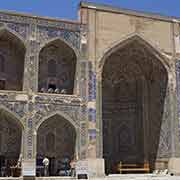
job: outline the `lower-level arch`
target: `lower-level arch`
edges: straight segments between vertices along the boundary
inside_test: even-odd
[[[49,163],[48,174],[50,176],[68,175],[69,173],[70,165],[70,161],[77,157],[77,153],[78,155],[77,148],[78,143],[77,138],[77,128],[68,120],[64,117],[59,114],[54,114],[43,120],[37,131],[37,156],[36,154],[37,160],[36,166],[37,172],[37,176],[44,176],[43,164],[43,160],[45,157],[49,159]]]
[[[18,165],[18,160],[22,160],[23,152],[23,148],[22,143],[23,145],[23,137],[24,129],[22,124],[13,114],[6,110],[1,108],[0,111],[0,176],[8,176],[12,175],[11,172],[12,174],[10,167],[12,166],[16,166]],[[15,175],[19,175],[20,177],[20,172],[19,172]],[[20,161],[19,161],[20,164],[22,162]]]

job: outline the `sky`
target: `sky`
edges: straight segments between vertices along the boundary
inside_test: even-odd
[[[20,12],[29,13],[34,15],[45,16],[61,18],[66,19],[77,19],[78,6],[80,1],[81,0],[0,0],[0,10],[8,10]],[[129,9],[155,13],[159,13],[163,15],[170,16],[180,17],[180,0],[86,0],[89,2],[111,5],[117,7]]]

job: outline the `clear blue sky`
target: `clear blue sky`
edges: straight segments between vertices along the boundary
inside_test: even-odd
[[[11,10],[21,12],[25,12],[37,15],[55,17],[69,19],[76,19],[77,17],[77,11],[80,0],[0,0],[0,9],[3,10]],[[159,13],[163,15],[174,16],[180,17],[180,0],[89,0],[89,2],[93,2],[106,4],[111,5],[118,7],[131,9],[136,10]]]

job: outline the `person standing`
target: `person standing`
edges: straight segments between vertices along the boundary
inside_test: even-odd
[[[75,169],[76,163],[75,159],[72,159],[70,163],[71,171],[71,176],[75,177]]]
[[[48,170],[49,164],[49,160],[46,156],[43,160],[44,170],[44,176],[48,176]]]

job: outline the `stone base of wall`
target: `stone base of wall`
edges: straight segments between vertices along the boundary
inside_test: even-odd
[[[168,167],[169,171],[173,173],[173,174],[180,175],[180,158],[170,158],[169,160]]]
[[[155,165],[155,169],[159,170],[163,170],[168,169],[168,163],[169,159],[156,159]]]
[[[87,159],[88,163],[88,167],[89,177],[103,177],[105,176],[104,165],[104,159]]]

